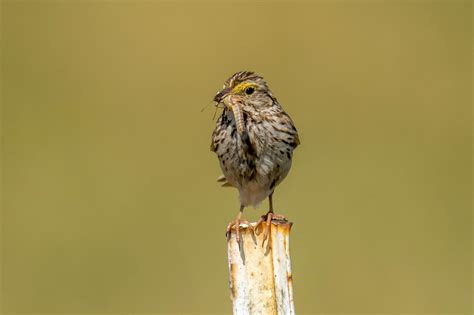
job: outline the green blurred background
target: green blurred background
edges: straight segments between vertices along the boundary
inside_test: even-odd
[[[214,125],[212,105],[202,112],[228,76],[241,69],[253,70],[264,76],[298,128],[302,144],[296,151],[291,175],[276,189],[275,207],[295,222],[291,240],[297,313],[460,313],[472,313],[472,115],[471,111],[472,9],[471,1],[329,2],[252,2],[2,1],[2,16],[2,269],[1,294],[4,313],[174,313],[229,314],[231,310],[226,259],[225,226],[238,212],[237,191],[219,188],[215,180],[220,173],[216,156],[208,150]],[[265,202],[258,210],[246,209],[246,218],[255,219],[267,209]]]

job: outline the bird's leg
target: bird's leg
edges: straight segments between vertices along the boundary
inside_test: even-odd
[[[226,234],[227,240],[230,240],[231,234],[231,230],[235,228],[236,234],[236,239],[237,243],[240,243],[240,224],[242,223],[247,224],[249,228],[253,231],[253,228],[250,223],[246,220],[241,220],[242,212],[243,214],[244,207],[245,206],[241,205],[240,210],[235,220],[231,221],[228,225],[226,230]]]
[[[273,203],[272,199],[273,191],[269,196],[269,210],[266,215],[261,216],[257,223],[257,228],[262,222],[266,222],[263,236],[262,247],[263,247],[265,241],[268,237],[270,233],[271,223],[273,219],[278,220],[286,221],[286,218],[282,215],[274,214],[273,209]]]

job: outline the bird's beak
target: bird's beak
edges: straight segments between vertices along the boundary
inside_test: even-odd
[[[243,113],[241,105],[238,101],[238,100],[234,98],[229,95],[227,95],[223,100],[223,102],[227,108],[231,110],[233,114],[237,130],[237,132],[241,135],[244,133],[245,129],[244,124]]]
[[[231,91],[230,88],[226,88],[218,92],[215,96],[213,100],[218,104],[222,102],[224,98],[228,96]]]

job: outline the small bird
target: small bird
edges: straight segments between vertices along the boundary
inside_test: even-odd
[[[229,239],[232,228],[236,230],[236,241],[240,243],[240,223],[251,224],[241,218],[244,208],[248,206],[256,206],[266,198],[269,197],[269,211],[258,220],[257,226],[262,222],[266,222],[263,238],[264,243],[269,234],[272,219],[285,220],[284,216],[274,213],[272,198],[275,188],[287,175],[291,167],[293,151],[300,143],[297,131],[291,118],[283,109],[261,76],[249,71],[240,71],[228,78],[223,87],[214,98],[217,106],[223,106],[223,112],[218,119],[212,135],[211,150],[217,154],[223,174],[217,179],[224,187],[228,186],[237,188],[240,196],[240,210],[235,220],[231,221],[227,227],[226,234]]]

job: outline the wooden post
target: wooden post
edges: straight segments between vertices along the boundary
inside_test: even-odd
[[[271,233],[262,247],[263,233],[254,234],[247,225],[241,224],[241,243],[237,244],[234,230],[227,245],[228,249],[228,261],[230,277],[230,288],[233,305],[233,313],[237,315],[244,314],[295,314],[293,299],[293,294],[291,265],[289,249],[289,234],[292,224],[286,221],[278,221],[274,220],[271,225]],[[265,222],[256,228],[258,232],[263,231]],[[251,223],[253,227],[257,223]]]

